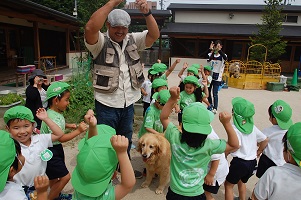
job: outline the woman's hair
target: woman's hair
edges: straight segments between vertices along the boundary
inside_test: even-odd
[[[275,118],[275,117],[272,112],[272,105],[270,105],[268,109],[268,113],[270,118]]]
[[[49,99],[48,100],[48,108],[52,106],[53,104],[53,100],[54,98],[58,98],[60,101],[64,96],[65,94],[70,92],[68,89],[64,91],[60,94]]]
[[[15,144],[16,152],[15,160],[13,162],[11,166],[14,168],[12,169],[18,170],[18,167],[19,161],[17,157],[20,153],[21,155],[21,147],[19,143],[19,142],[14,139],[13,139]]]
[[[187,132],[184,128],[182,123],[182,130],[181,139],[181,143],[187,143],[187,145],[194,148],[198,148],[203,146],[203,144],[207,137],[207,135],[203,134]]]
[[[34,85],[34,81],[35,77],[28,80],[28,81],[30,85]]]

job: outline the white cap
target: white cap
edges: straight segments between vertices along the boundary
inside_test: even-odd
[[[108,16],[108,21],[112,27],[119,26],[128,27],[130,25],[131,21],[131,19],[129,15],[126,11],[119,9],[115,9],[111,11]]]

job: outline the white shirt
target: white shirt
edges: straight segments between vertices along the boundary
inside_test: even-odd
[[[277,166],[281,166],[286,163],[283,157],[283,146],[282,139],[285,134],[288,131],[286,130],[282,130],[278,125],[274,125],[270,127],[265,129],[262,131],[269,139],[268,144],[264,150],[263,153],[264,154],[274,162]]]
[[[253,131],[249,134],[244,134],[239,131],[235,126],[234,124],[232,125],[237,135],[239,142],[240,148],[236,151],[231,153],[232,156],[240,158],[244,160],[254,160],[257,156],[257,148],[258,150],[257,144],[263,141],[267,138],[254,124],[253,129]]]
[[[214,182],[213,186],[215,186],[216,181],[218,182],[219,186],[224,182],[229,171],[229,166],[224,153],[220,154],[213,154],[211,157],[211,161],[217,160],[219,160],[219,164],[215,175],[214,178]],[[220,139],[213,129],[212,128],[212,132],[206,137],[209,139]],[[208,173],[209,171],[211,166],[211,162],[210,162],[208,166]]]
[[[148,79],[146,79],[143,83],[141,87],[142,88],[144,89],[147,94],[145,97],[143,94],[143,102],[150,103],[151,99],[151,94],[152,84],[150,80]]]
[[[0,200],[27,200],[27,198],[23,189],[21,185],[11,181],[7,181],[3,191],[0,194]]]
[[[47,95],[45,90],[42,88],[38,90],[40,94],[41,100],[43,107],[44,108],[46,109],[48,105],[48,101],[45,99],[47,99]]]
[[[129,39],[129,34],[132,34],[136,45],[137,45],[138,51],[144,50],[146,48],[145,43],[146,36],[149,31],[145,31],[141,32],[133,33],[128,33],[124,39],[122,49],[120,45],[109,38],[117,52],[119,57],[120,65],[119,85],[117,90],[112,93],[99,93],[94,91],[94,95],[96,100],[105,105],[111,107],[118,108],[122,108],[127,107],[132,104],[139,100],[141,96],[141,91],[133,89],[131,85],[129,70],[128,65],[126,62],[124,53],[126,45]],[[94,59],[96,58],[101,51],[104,45],[104,33],[99,32],[99,38],[97,43],[93,45],[88,44],[85,40],[85,44],[87,48],[92,54]],[[109,37],[108,32],[107,35]]]
[[[40,153],[49,147],[53,147],[52,146],[51,134],[41,134],[39,135],[33,135],[31,138],[31,144],[28,146],[24,145],[20,142],[22,155],[25,157],[25,163],[23,167],[19,173],[18,173],[13,177],[16,183],[20,184],[23,186],[27,186],[29,187],[34,186],[34,178],[39,175],[45,175],[46,168],[47,166],[47,162],[42,160],[40,156]]]
[[[301,176],[301,169],[297,166],[287,163],[282,166],[278,166],[270,167],[259,180],[255,186],[254,193],[258,200],[263,200],[267,199],[272,200],[296,200],[300,199],[301,195],[301,186],[300,182]]]

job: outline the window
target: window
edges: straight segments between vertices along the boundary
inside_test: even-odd
[[[232,59],[236,59],[240,60],[242,56],[243,44],[241,43],[235,43],[234,41],[232,52]]]
[[[283,22],[290,23],[297,23],[298,21],[298,16],[291,16],[285,15],[283,21]]]

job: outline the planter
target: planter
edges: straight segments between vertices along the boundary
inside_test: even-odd
[[[137,116],[143,116],[143,104],[139,103],[135,103],[134,106],[134,114]]]
[[[17,102],[7,105],[0,105],[0,116],[3,117],[4,113],[10,108],[21,103],[21,101],[17,101]]]

